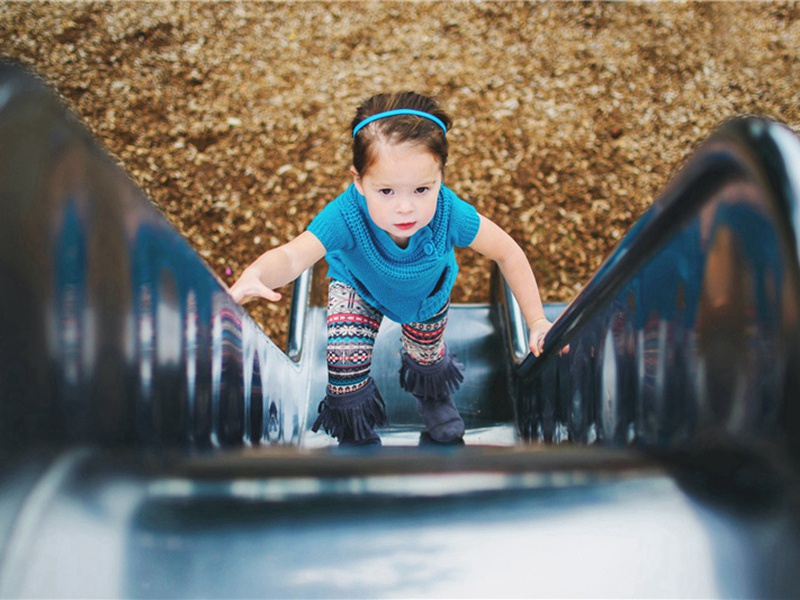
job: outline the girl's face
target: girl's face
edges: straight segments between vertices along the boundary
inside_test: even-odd
[[[442,171],[439,158],[422,146],[408,142],[397,144],[378,142],[375,160],[363,176],[359,176],[355,168],[351,168],[357,189],[365,197],[370,217],[377,226],[387,232],[400,247],[406,247],[411,236],[431,222],[435,213],[442,180]]]

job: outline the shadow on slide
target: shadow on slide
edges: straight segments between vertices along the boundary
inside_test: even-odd
[[[753,117],[725,123],[696,153],[572,303],[546,307],[556,322],[540,359],[527,355],[525,324],[501,277],[494,277],[491,303],[453,306],[447,342],[467,366],[467,378],[457,400],[469,428],[464,447],[427,446],[411,401],[398,389],[398,325],[382,324],[372,370],[387,402],[391,424],[380,452],[341,451],[308,431],[325,385],[324,308],[312,302],[321,279],[308,272],[295,285],[288,349],[280,350],[228,295],[222,283],[40,79],[13,63],[0,63],[0,597],[643,597],[791,597],[800,595],[799,464],[800,438],[800,272],[798,265],[800,142],[784,125]]]

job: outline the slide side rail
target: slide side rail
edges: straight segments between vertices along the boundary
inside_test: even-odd
[[[541,358],[527,357],[516,371],[516,405],[524,438],[556,442],[633,444],[657,450],[685,450],[721,445],[783,453],[797,459],[800,440],[800,282],[798,266],[800,143],[794,133],[779,123],[753,117],[728,121],[697,151],[555,323]],[[559,350],[568,342],[571,352],[559,358]]]

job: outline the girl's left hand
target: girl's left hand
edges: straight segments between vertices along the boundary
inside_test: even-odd
[[[532,353],[537,357],[541,354],[544,348],[545,337],[552,327],[553,325],[547,318],[540,318],[530,326],[529,341],[529,347]],[[559,352],[559,356],[569,352],[569,345],[565,345]]]
[[[543,317],[531,324],[529,330],[529,347],[532,353],[537,357],[542,353],[544,346],[545,336],[552,327],[552,323],[547,319]]]

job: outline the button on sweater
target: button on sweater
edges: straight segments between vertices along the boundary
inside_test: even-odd
[[[326,206],[312,221],[308,228],[324,246],[329,267],[328,276],[355,288],[361,297],[386,316],[397,323],[420,322],[429,319],[448,301],[458,270],[454,248],[470,246],[478,232],[480,219],[476,210],[443,185],[438,198],[436,211],[430,224],[412,235],[406,248],[399,247],[386,232],[375,225],[369,216],[365,197],[351,184],[342,194]]]

